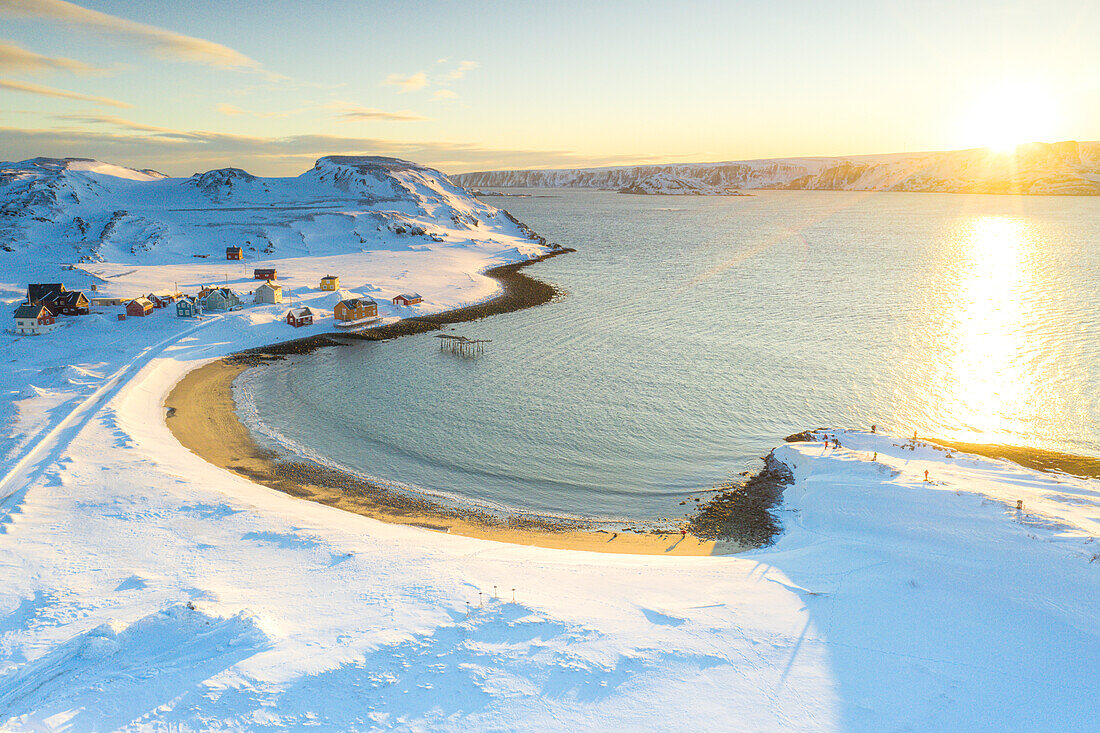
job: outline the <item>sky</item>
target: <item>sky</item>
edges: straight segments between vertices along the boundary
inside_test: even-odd
[[[179,175],[232,165],[259,175],[298,175],[325,154],[392,155],[453,172],[512,168],[551,168],[943,150],[1016,142],[1100,139],[1100,3],[1095,0],[870,2],[791,0],[748,2],[499,2],[491,1],[315,2],[268,0],[163,2],[31,0],[0,0],[0,160],[82,156]]]

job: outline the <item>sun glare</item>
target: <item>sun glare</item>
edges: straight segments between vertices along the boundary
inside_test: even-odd
[[[968,147],[985,147],[998,152],[1010,152],[1019,144],[1029,142],[1050,141],[1054,131],[1057,113],[1055,101],[1049,92],[1039,84],[1029,83],[1006,83],[982,92],[976,99],[960,125],[960,145]]]

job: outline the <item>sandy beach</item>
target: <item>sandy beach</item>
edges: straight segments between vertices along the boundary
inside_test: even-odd
[[[504,542],[553,548],[650,555],[702,555],[727,554],[746,549],[736,543],[699,540],[696,536],[665,533],[592,531],[519,518],[504,519],[436,504],[423,498],[394,492],[346,474],[307,464],[282,461],[256,444],[247,428],[237,418],[231,388],[233,379],[250,365],[241,360],[223,359],[205,365],[187,374],[172,390],[166,401],[168,427],[180,443],[207,461],[255,482],[306,500],[318,502],[387,522],[410,525],[432,530]]]

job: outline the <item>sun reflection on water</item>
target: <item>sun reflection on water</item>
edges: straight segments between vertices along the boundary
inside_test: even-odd
[[[945,382],[942,386],[946,404],[939,406],[960,429],[955,437],[977,437],[1010,432],[1021,413],[1030,411],[1034,406],[1028,404],[1034,392],[1027,359],[1030,352],[1027,304],[1032,274],[1029,266],[1033,253],[1034,244],[1024,221],[1014,217],[986,216],[970,220],[959,233],[959,275],[956,285],[953,331],[947,335],[945,346],[951,351],[946,362]]]

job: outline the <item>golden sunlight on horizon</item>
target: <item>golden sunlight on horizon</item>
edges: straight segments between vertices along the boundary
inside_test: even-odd
[[[961,121],[959,127],[959,144],[964,147],[985,147],[995,152],[1007,153],[1013,151],[1020,144],[1031,142],[1051,142],[1057,128],[1058,116],[1056,100],[1044,86],[1033,82],[1005,82],[978,95]]]

